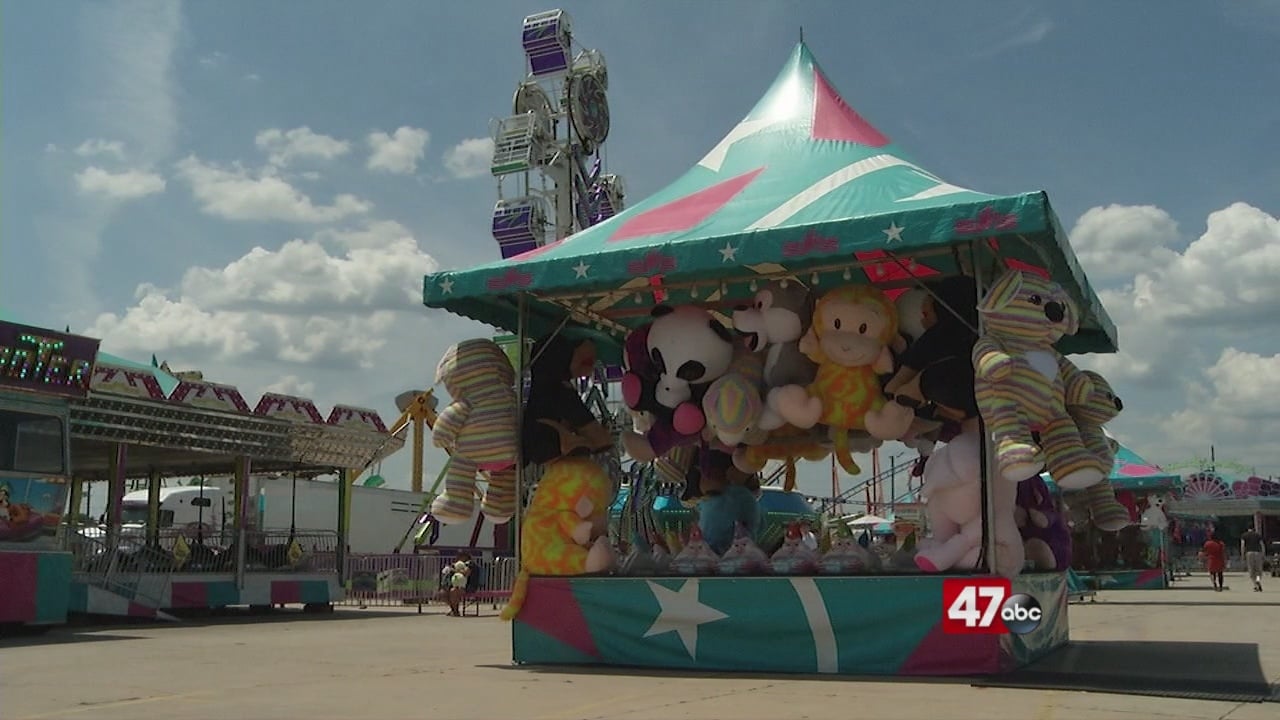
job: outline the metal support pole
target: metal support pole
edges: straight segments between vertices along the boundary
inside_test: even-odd
[[[106,513],[106,535],[108,547],[113,548],[117,546],[121,529],[123,513],[123,497],[125,493],[125,489],[127,458],[127,446],[122,443],[116,443],[108,461],[108,499]]]
[[[353,483],[360,473],[358,469],[344,469],[339,470],[339,513],[337,527],[337,545],[335,557],[341,585],[345,588],[347,583],[346,570],[347,548],[350,527],[351,499],[353,492]]]
[[[83,505],[84,477],[73,475],[69,479],[70,485],[68,503],[65,518],[67,532],[63,539],[68,542],[75,537],[81,524],[80,519]]]
[[[524,393],[524,380],[526,364],[526,329],[527,295],[523,292],[518,295],[517,304],[517,341],[516,372],[517,422],[516,427],[521,427],[520,419],[523,415]],[[515,514],[511,521],[512,527],[513,548],[517,571],[521,571],[522,553],[521,549],[522,539],[521,527],[524,505],[524,466],[521,443],[517,441],[516,446],[515,483],[516,499]],[[517,662],[514,656],[516,623],[512,622],[512,635],[513,663]]]
[[[154,547],[159,546],[160,526],[160,472],[156,467],[150,467],[148,474],[148,511],[146,533],[146,541],[149,546]]]
[[[982,440],[980,456],[982,523],[982,540],[984,568],[988,573],[995,574],[997,566],[996,560],[997,546],[993,523],[995,515],[995,482],[1003,482],[1002,478],[997,477],[998,473],[993,441],[980,414],[978,420]],[[975,285],[977,289],[975,304],[980,304],[986,288],[984,281],[978,242],[973,242],[971,247]],[[986,333],[986,320],[979,314],[979,335]]]
[[[248,457],[241,456],[236,458],[233,474],[234,486],[234,515],[236,530],[235,580],[237,588],[241,589],[245,588],[245,576],[247,556],[247,525],[249,513],[249,489],[250,461]]]

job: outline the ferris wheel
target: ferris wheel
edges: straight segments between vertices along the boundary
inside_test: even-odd
[[[492,232],[504,259],[545,246],[549,238],[559,240],[612,217],[623,209],[624,185],[617,175],[604,173],[603,146],[610,131],[610,111],[607,97],[608,75],[603,55],[595,49],[575,49],[569,14],[559,9],[529,15],[523,22],[522,41],[526,57],[526,75],[513,94],[512,115],[493,123],[494,152],[490,172],[498,181],[498,200],[493,211]]]

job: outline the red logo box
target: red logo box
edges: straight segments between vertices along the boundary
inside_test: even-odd
[[[942,589],[942,627],[945,634],[1006,634],[1010,632],[1001,617],[1002,607],[1013,591],[1010,580],[1002,577],[974,577],[964,578],[944,579]]]

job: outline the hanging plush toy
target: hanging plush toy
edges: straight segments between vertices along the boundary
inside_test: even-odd
[[[603,572],[612,568],[616,559],[607,537],[608,509],[613,500],[612,481],[600,465],[590,458],[570,457],[549,464],[539,481],[520,528],[521,569],[508,606],[503,610],[502,617],[509,620],[517,616],[524,602],[529,575],[569,576]]]
[[[1105,434],[1104,425],[1117,417],[1124,405],[1104,377],[1095,372],[1087,371],[1077,374],[1067,371],[1076,382],[1066,389],[1068,411],[1075,422],[1088,449],[1108,468],[1113,467],[1116,448],[1114,441]],[[1114,489],[1109,479],[1105,477],[1101,481],[1082,490],[1064,493],[1068,505],[1083,507],[1088,513],[1092,524],[1102,531],[1118,531],[1130,525],[1129,512],[1116,499]]]
[[[1071,534],[1065,515],[1059,511],[1058,505],[1040,474],[1018,483],[1016,519],[1024,544],[1026,560],[1033,569],[1044,571],[1065,571],[1071,562],[1072,552]]]
[[[586,406],[574,384],[576,379],[590,375],[595,370],[596,350],[591,340],[555,336],[541,341],[533,346],[529,388],[522,420],[522,458],[525,463],[544,465],[564,456],[596,452],[610,448],[613,438]]]
[[[460,342],[447,350],[437,366],[436,383],[443,383],[452,401],[439,415],[433,427],[433,443],[451,454],[443,495],[433,501],[431,511],[442,523],[465,523],[472,518],[478,473],[484,471],[488,476],[488,487],[481,505],[482,513],[497,525],[509,521],[515,513],[515,461],[519,434],[514,370],[508,356],[490,339],[472,339]]]
[[[729,331],[705,310],[695,306],[674,307],[659,304],[652,312],[654,319],[635,339],[628,338],[626,353],[629,369],[623,380],[624,401],[632,411],[651,414],[651,425],[644,434],[632,433],[623,437],[628,454],[639,461],[648,461],[680,445],[698,442],[706,422],[699,403],[707,386],[728,371],[734,357],[734,346]],[[639,336],[644,340],[645,356],[639,356]]]
[[[806,386],[813,381],[818,367],[799,347],[800,340],[808,332],[814,308],[813,298],[809,290],[796,281],[772,281],[759,290],[754,297],[751,306],[737,308],[732,317],[734,329],[746,337],[748,350],[763,354],[763,384],[767,389],[789,385]]]
[[[924,483],[921,494],[926,503],[926,512],[931,535],[929,542],[920,544],[914,559],[917,566],[927,572],[940,572],[955,568],[975,569],[982,550],[982,523],[981,456],[983,445],[977,417],[965,421],[963,432],[932,454],[924,468]],[[1012,578],[1022,570],[1025,559],[1024,544],[1015,520],[1017,483],[994,475],[989,484],[989,491],[994,493],[992,525],[996,548],[995,573]]]
[[[1064,335],[1074,334],[1076,310],[1059,286],[1036,274],[1019,270],[1009,270],[991,287],[979,308],[987,329],[974,347],[975,391],[982,417],[993,437],[998,468],[1005,479],[1014,483],[1038,473],[1047,466],[1056,484],[1063,490],[1083,489],[1100,481],[1110,471],[1089,451],[1065,406],[1064,385],[1080,381],[1074,375],[1061,372],[1061,356],[1052,345]],[[1032,432],[1039,432],[1040,445],[1033,439]]]
[[[762,382],[762,360],[755,354],[739,352],[728,371],[709,385],[702,399],[702,408],[706,423],[706,439],[717,442],[730,453],[741,444],[755,445],[764,442],[767,437],[767,431],[761,424],[765,409],[764,401],[760,393]]]
[[[886,296],[874,285],[840,287],[827,293],[816,304],[811,328],[801,341],[800,349],[818,364],[817,376],[807,387],[793,384],[771,390],[768,397],[769,407],[786,421],[800,429],[808,429],[820,423],[829,427],[837,459],[848,473],[860,472],[850,455],[849,430],[866,430],[874,439],[887,440],[900,438],[908,429],[914,416],[911,409],[897,403],[888,403],[883,395],[879,375],[893,371],[893,358],[889,347],[897,335],[896,309]]]

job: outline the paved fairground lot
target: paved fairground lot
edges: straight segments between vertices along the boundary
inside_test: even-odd
[[[734,676],[581,668],[563,669],[512,667],[508,628],[487,605],[479,618],[450,618],[437,607],[401,610],[340,608],[332,615],[306,615],[282,611],[266,616],[227,616],[167,625],[118,624],[59,628],[43,636],[0,640],[0,719],[19,720],[24,718],[301,720],[465,719],[574,720],[587,718],[785,720],[858,717],[1023,720],[1070,718],[1277,720],[1280,703],[1196,700],[1073,691],[979,688],[966,681],[881,681],[803,676]],[[1224,661],[1198,657],[1191,643],[1229,643],[1272,683],[1280,681],[1280,579],[1263,593],[1249,592],[1243,577],[1235,576],[1227,593],[1210,593],[1205,577],[1190,578],[1169,591],[1111,591],[1071,608],[1072,641],[1156,641],[1168,644],[1170,660],[1182,664]],[[1233,675],[1236,669],[1215,667],[1215,672]]]

